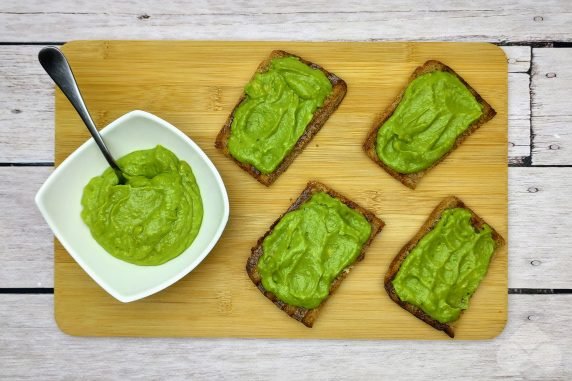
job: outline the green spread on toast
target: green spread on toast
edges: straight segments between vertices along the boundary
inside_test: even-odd
[[[251,164],[260,172],[266,174],[272,173],[291,151],[313,117],[314,112],[321,106],[332,91],[332,84],[321,70],[311,68],[295,57],[280,57],[272,60],[266,72],[257,74],[245,87],[246,97],[235,110],[228,142],[228,148],[232,156],[240,162]]]
[[[470,298],[476,290],[487,272],[490,260],[495,248],[495,243],[492,237],[492,230],[488,225],[484,225],[481,230],[476,230],[471,223],[471,212],[463,208],[452,208],[444,211],[435,227],[421,239],[405,259],[392,282],[394,289],[401,300],[417,306],[434,319],[442,323],[452,322],[458,319],[461,311],[468,308]]]
[[[482,106],[464,84],[453,74],[443,71],[434,71],[420,76],[413,80],[407,87],[399,104],[393,113],[378,130],[376,142],[376,152],[379,159],[389,167],[402,174],[409,174],[418,172],[428,168],[436,162],[452,148],[457,138],[474,122],[479,119],[482,114]]]
[[[284,215],[268,236],[263,240],[263,254],[260,258],[257,266],[264,288],[274,294],[282,301],[291,305],[310,309],[318,306],[328,297],[331,284],[341,271],[353,263],[360,254],[363,246],[371,234],[371,226],[364,216],[323,191],[315,194],[297,209]]]

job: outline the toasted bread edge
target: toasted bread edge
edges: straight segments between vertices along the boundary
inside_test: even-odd
[[[380,116],[375,122],[369,132],[363,145],[363,149],[369,157],[393,177],[409,188],[415,189],[423,176],[429,171],[441,162],[479,128],[494,117],[496,113],[492,106],[483,99],[478,92],[474,89],[458,74],[453,69],[439,61],[434,60],[430,60],[425,62],[422,66],[417,67],[411,75],[408,81],[401,91],[389,106],[384,110]],[[476,99],[483,107],[483,113],[480,118],[471,124],[456,140],[451,149],[429,167],[427,169],[411,174],[403,174],[396,171],[385,164],[377,155],[375,148],[378,131],[391,116],[401,101],[406,89],[414,79],[422,75],[435,71],[446,71],[456,76],[467,88]]]
[[[449,337],[454,338],[454,331],[452,326],[448,324],[439,322],[428,315],[418,307],[407,302],[402,301],[397,294],[392,284],[393,280],[397,274],[401,265],[405,259],[421,239],[434,228],[444,211],[451,208],[466,208],[471,214],[471,221],[474,227],[481,228],[486,222],[471,209],[464,204],[460,199],[454,196],[449,196],[440,202],[437,206],[431,213],[426,221],[415,235],[398,253],[392,261],[386,274],[384,280],[384,286],[390,298],[396,303],[419,319],[430,325],[434,328],[445,332]],[[492,237],[495,242],[495,249],[491,262],[498,249],[505,245],[505,241],[499,233],[490,225],[492,232]]]
[[[336,110],[341,103],[347,92],[347,84],[342,79],[318,65],[293,54],[280,50],[273,50],[268,58],[261,62],[251,79],[252,80],[257,73],[262,73],[268,70],[270,63],[274,58],[294,56],[307,65],[315,69],[322,71],[330,81],[332,85],[332,92],[324,102],[323,106],[317,109],[314,113],[313,117],[291,151],[271,174],[263,174],[253,166],[249,164],[241,162],[233,157],[228,149],[228,140],[230,137],[232,123],[236,110],[245,99],[247,95],[243,92],[237,103],[217,136],[215,142],[215,147],[223,152],[223,154],[235,162],[241,168],[250,174],[258,181],[266,186],[270,186],[291,165],[294,160],[304,149],[323,126],[329,118]]]
[[[276,220],[262,237],[258,241],[256,246],[251,249],[251,256],[247,259],[246,270],[250,278],[260,291],[279,308],[295,319],[301,322],[306,326],[311,328],[315,322],[321,307],[329,298],[340,285],[343,280],[349,273],[355,264],[364,258],[365,252],[373,240],[380,232],[385,225],[383,221],[370,211],[360,206],[354,202],[323,184],[315,181],[310,181],[295,202]],[[297,209],[315,193],[324,192],[337,199],[364,216],[370,224],[372,228],[369,238],[363,246],[360,254],[353,263],[341,271],[331,284],[328,297],[317,307],[312,309],[308,309],[287,304],[278,299],[274,294],[268,291],[263,287],[261,278],[257,270],[257,265],[260,258],[263,254],[263,249],[262,244],[265,238],[272,232],[274,228],[287,213]]]

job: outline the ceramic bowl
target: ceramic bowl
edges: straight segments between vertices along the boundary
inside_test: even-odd
[[[152,148],[159,144],[174,152],[178,158],[190,163],[200,189],[204,210],[202,225],[193,243],[179,256],[159,266],[138,266],[117,259],[105,251],[94,239],[81,217],[81,200],[83,189],[90,179],[102,173],[108,165],[92,138],[84,143],[58,166],[41,187],[35,198],[36,204],[55,235],[67,251],[92,279],[116,299],[125,302],[141,299],[168,287],[192,271],[211,251],[221,236],[229,217],[229,200],[224,184],[216,168],[199,146],[186,135],[169,123],[154,115],[143,111],[132,111],[114,121],[100,131],[113,156],[118,158],[136,150]]]

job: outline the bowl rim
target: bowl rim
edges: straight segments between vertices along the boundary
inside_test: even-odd
[[[85,150],[96,143],[93,138],[89,138],[61,162],[47,178],[36,193],[34,200],[37,207],[53,233],[68,253],[93,280],[108,293],[119,301],[126,303],[144,298],[165,289],[175,283],[195,269],[207,256],[218,242],[228,222],[230,211],[228,193],[220,174],[210,159],[198,145],[187,135],[167,121],[151,113],[140,110],[132,110],[114,120],[99,131],[104,136],[109,132],[129,119],[139,116],[153,121],[175,134],[189,145],[205,163],[213,175],[220,190],[223,200],[223,212],[222,219],[210,241],[194,261],[183,267],[172,276],[162,282],[137,293],[127,295],[119,292],[112,286],[98,275],[74,250],[45,207],[43,199],[47,191],[57,179],[57,174]]]

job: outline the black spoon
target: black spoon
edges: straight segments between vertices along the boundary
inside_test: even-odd
[[[82,97],[70,66],[63,53],[58,48],[51,46],[42,48],[38,56],[40,63],[44,69],[68,99],[78,113],[85,124],[103,155],[116,174],[119,184],[125,184],[126,180],[125,176],[113,158],[97,129],[90,115]]]

